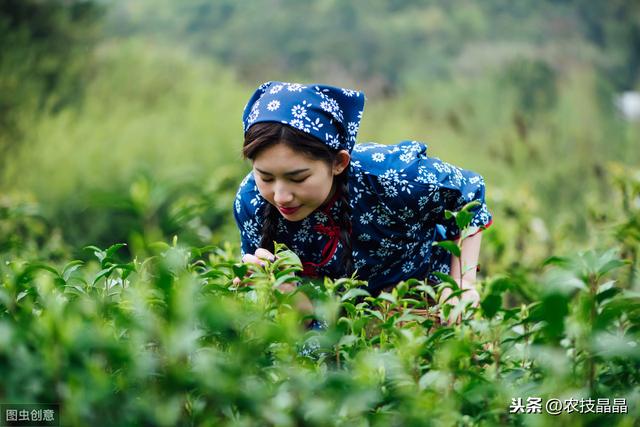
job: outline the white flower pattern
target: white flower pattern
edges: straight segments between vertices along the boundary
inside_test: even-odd
[[[292,108],[291,113],[295,118],[299,119],[306,118],[307,116],[306,108],[300,105],[294,105]]]
[[[372,154],[372,160],[377,162],[381,162],[385,160],[385,156],[383,153],[379,152],[376,152]]]
[[[268,103],[267,108],[270,111],[274,111],[278,109],[280,105],[280,102],[277,100],[273,100]]]
[[[287,90],[290,92],[300,92],[304,89],[306,89],[306,86],[296,83],[292,84],[288,84],[287,86]]]
[[[373,221],[373,214],[370,212],[364,212],[360,217],[360,223],[364,225],[366,225]]]

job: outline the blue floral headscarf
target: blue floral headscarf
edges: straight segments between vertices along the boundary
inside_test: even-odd
[[[325,143],[330,147],[336,149],[343,149],[351,152],[354,146],[364,106],[365,98],[364,93],[354,90],[318,84],[303,84],[272,81],[262,84],[254,93],[245,107],[243,115],[244,132],[252,125],[259,122],[276,122],[286,124],[303,131],[309,133]]]

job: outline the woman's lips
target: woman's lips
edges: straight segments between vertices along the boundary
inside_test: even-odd
[[[280,205],[278,208],[283,214],[290,215],[296,212],[300,207],[301,206],[289,208],[280,207]]]

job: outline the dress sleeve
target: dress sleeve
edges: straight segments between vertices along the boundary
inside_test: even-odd
[[[480,204],[470,210],[474,215],[469,226],[478,228],[478,232],[489,227],[493,220],[485,201],[485,184],[482,176],[474,172],[459,168],[435,158],[429,158],[422,161],[420,167],[422,176],[427,176],[432,189],[431,195],[425,204],[430,206],[431,214],[435,213],[431,218],[435,224],[437,240],[456,240],[460,235],[460,231],[457,226],[454,218],[445,219],[445,210],[457,211],[472,201],[478,201]]]
[[[257,190],[253,176],[251,171],[243,180],[240,185],[235,198],[233,210],[235,221],[240,233],[241,243],[241,256],[249,253],[253,254],[259,246],[261,236],[260,232],[261,228],[258,211],[264,201]]]

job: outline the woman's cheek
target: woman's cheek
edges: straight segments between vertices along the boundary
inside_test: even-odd
[[[326,185],[325,183],[321,183],[315,187],[311,195],[314,199],[316,199],[319,204],[324,203],[325,201],[329,196],[331,189],[331,187]]]
[[[308,185],[303,191],[306,197],[309,197],[316,198],[320,196],[322,191],[322,186],[321,184],[317,182],[313,182]]]
[[[256,181],[257,187],[259,192],[262,197],[272,203],[274,202],[270,196],[270,193],[267,186]]]

